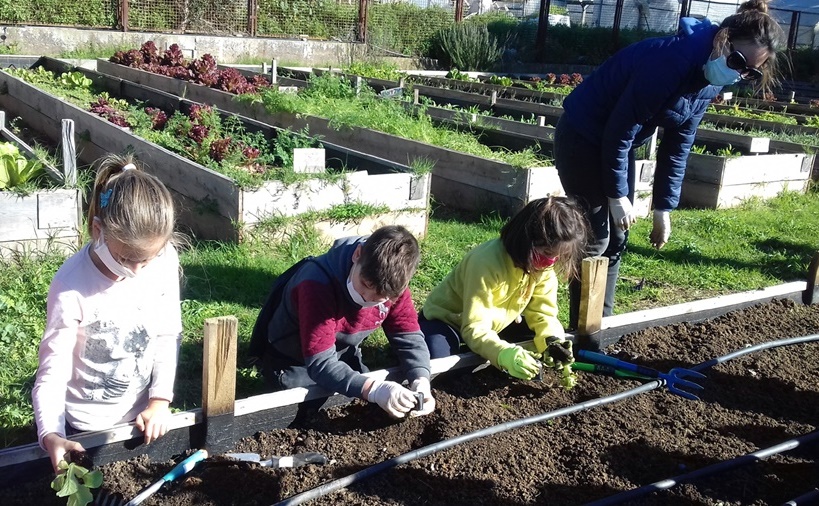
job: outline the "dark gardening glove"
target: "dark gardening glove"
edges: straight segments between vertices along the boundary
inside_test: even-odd
[[[572,349],[572,342],[562,337],[552,336],[545,339],[546,349],[543,357],[543,361],[546,366],[558,369],[570,365],[574,360]]]

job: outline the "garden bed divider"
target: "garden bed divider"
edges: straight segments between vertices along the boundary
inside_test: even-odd
[[[806,115],[793,112],[780,111],[775,113],[784,117],[794,119],[798,125],[806,126],[809,128],[818,128],[816,127],[811,127],[805,124],[809,122],[811,117],[815,114]],[[711,106],[713,106],[716,111],[728,111],[733,110],[735,104],[722,104],[712,103]],[[754,109],[752,106],[750,109]]]
[[[809,185],[815,155],[799,154],[768,154],[732,157],[693,153],[689,154],[680,197],[680,205],[684,207],[707,208],[713,209],[735,207],[749,197],[772,198],[785,190],[805,192]]]
[[[260,103],[249,103],[236,100],[236,95],[199,85],[116,64],[100,59],[96,64],[99,72],[169,93],[177,94],[195,102],[211,104],[219,109],[249,117],[265,124],[298,131],[307,127],[311,135],[318,135],[328,142],[351,147],[399,163],[410,164],[414,160],[425,159],[435,161],[432,173],[431,190],[437,201],[457,208],[478,211],[495,210],[510,217],[533,199],[553,194],[556,189],[548,186],[549,168],[539,167],[520,169],[505,163],[451,150],[361,127],[334,128],[326,118],[281,112],[271,113]]]
[[[518,86],[507,86],[476,81],[465,81],[442,77],[409,75],[396,81],[360,76],[353,74],[318,68],[309,69],[288,67],[280,67],[282,71],[298,77],[294,79],[307,80],[311,74],[320,75],[327,72],[331,72],[353,82],[359,78],[377,91],[399,87],[405,84],[414,87],[418,86],[435,88],[439,89],[443,88],[475,94],[486,95],[494,94],[499,98],[523,100],[533,102],[549,102],[553,100],[562,100],[567,95],[555,92],[533,90]]]
[[[347,223],[321,222],[316,228],[327,234],[338,234],[368,233],[383,222],[402,224],[420,237],[426,234],[430,177],[426,175],[414,176],[408,166],[327,142],[324,147],[340,160],[350,160],[383,173],[370,176],[365,172],[349,174],[343,181],[330,184],[317,180],[285,185],[277,181],[270,181],[257,190],[243,190],[232,179],[139,137],[103,118],[74,106],[6,73],[1,73],[0,80],[5,91],[0,97],[0,105],[27,119],[52,138],[59,138],[56,128],[60,117],[67,117],[75,120],[83,159],[89,163],[110,152],[132,152],[147,165],[147,170],[156,175],[166,184],[179,204],[179,222],[192,230],[198,237],[229,241],[239,241],[247,227],[270,215],[294,216],[311,209],[319,210],[343,203],[348,193],[366,203],[385,204],[390,208],[389,212],[372,218]],[[175,95],[86,69],[76,68],[113,96],[135,99],[165,110],[181,110],[193,103]],[[60,61],[44,57],[38,63],[48,70],[65,72],[75,69]],[[246,118],[241,118],[245,125],[256,130],[269,131],[274,127]],[[402,187],[402,198],[393,198]]]
[[[234,317],[209,318],[204,324],[205,350],[203,357],[203,408],[176,413],[172,417],[167,434],[149,445],[143,444],[143,437],[133,424],[122,424],[108,430],[82,433],[72,438],[84,445],[97,466],[146,454],[153,461],[164,461],[193,449],[212,445],[219,451],[238,439],[251,436],[260,431],[288,428],[305,414],[321,408],[348,403],[351,399],[318,387],[296,388],[235,400],[236,338],[237,331]],[[587,326],[588,335],[568,335],[579,347],[601,350],[617,342],[623,335],[652,327],[688,322],[692,323],[719,316],[732,311],[783,298],[810,304],[819,302],[819,294],[816,289],[819,266],[819,252],[812,261],[808,281],[791,282],[763,289],[727,295],[682,304],[601,318],[599,332]],[[0,449],[0,489],[52,473],[49,459],[37,443]],[[483,366],[487,362],[472,352],[431,360],[432,376],[470,367]],[[593,294],[603,287],[599,280],[590,282],[588,291],[584,294],[589,316],[600,303],[599,295]],[[403,380],[399,367],[370,372],[365,375],[380,380]],[[598,259],[586,263],[599,271],[606,272]]]
[[[42,250],[54,249],[67,252],[74,251],[80,246],[82,221],[82,195],[80,189],[75,187],[38,190],[26,195],[21,195],[11,191],[0,191],[0,255],[5,256],[17,251]],[[73,121],[64,119],[61,123],[64,162],[62,171],[44,163],[46,174],[57,182],[71,186],[76,186],[76,161],[70,157],[75,152],[73,134]],[[22,155],[29,159],[38,159],[31,147],[6,127],[6,111],[0,111],[0,141],[15,144]],[[22,117],[28,124],[28,117]]]
[[[758,129],[796,134],[802,134],[815,136],[819,135],[819,128],[802,125],[794,125],[760,119],[744,118],[722,114],[706,112],[703,117],[704,121],[731,128],[744,129]]]
[[[737,103],[742,107],[747,107],[761,110],[765,110],[780,113],[791,113],[809,116],[814,116],[819,115],[819,107],[804,103],[793,103],[782,101],[769,101],[758,99],[742,97],[735,97],[727,102],[730,103]]]

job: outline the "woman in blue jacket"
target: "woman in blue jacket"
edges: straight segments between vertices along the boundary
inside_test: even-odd
[[[566,194],[576,197],[584,205],[594,236],[589,245],[589,255],[609,257],[609,267],[603,315],[611,315],[621,255],[626,247],[629,227],[637,220],[633,208],[635,177],[633,149],[648,142],[657,126],[664,130],[658,151],[653,193],[654,217],[650,241],[658,250],[668,242],[671,230],[669,212],[677,207],[687,159],[698,126],[709,104],[725,86],[744,80],[753,81],[763,89],[771,87],[776,75],[776,49],[782,38],[782,29],[768,13],[766,0],[751,0],[742,4],[735,15],[729,16],[718,26],[708,20],[682,19],[678,33],[673,36],[643,40],[616,53],[586,78],[564,101],[564,112],[557,125],[554,153],[557,169]],[[571,284],[570,327],[576,327],[579,307],[579,283]]]

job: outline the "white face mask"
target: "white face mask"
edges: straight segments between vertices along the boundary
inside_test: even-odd
[[[94,251],[98,257],[109,271],[117,277],[126,278],[132,278],[136,276],[136,273],[123,265],[114,258],[109,249],[105,241],[103,232],[101,230],[99,239],[94,247]]]
[[[709,60],[703,67],[704,74],[707,80],[714,86],[728,86],[736,83],[741,79],[741,75],[739,71],[732,69],[728,67],[725,54],[714,60]]]
[[[363,308],[375,307],[383,302],[372,302],[366,301],[362,295],[355,290],[352,280],[348,278],[346,285],[349,294],[354,302]]]

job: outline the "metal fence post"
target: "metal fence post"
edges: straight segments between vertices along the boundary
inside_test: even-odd
[[[247,23],[247,30],[249,35],[255,37],[257,34],[257,28],[258,18],[257,14],[258,10],[258,0],[248,0],[247,3],[248,18]]]
[[[463,14],[464,0],[455,0],[455,5],[454,18],[455,22],[461,22],[463,19]]]
[[[548,29],[549,14],[551,2],[551,0],[540,0],[539,16],[538,21],[538,27],[535,46],[539,55],[541,55],[545,48]]]
[[[691,16],[690,15],[690,10],[691,4],[690,0],[681,0],[680,13],[680,18],[687,17]]]
[[[359,0],[358,26],[357,41],[361,43],[367,43],[368,15],[368,0]]]
[[[127,32],[129,29],[129,0],[120,0],[119,7],[119,23],[123,32]]]
[[[613,52],[617,52],[619,45],[619,40],[620,26],[622,17],[622,13],[624,4],[624,0],[617,0],[616,2],[613,25],[612,24],[613,48]]]
[[[801,11],[792,11],[789,34],[788,36],[787,49],[790,50],[795,50],[797,44],[799,24],[801,15]]]

